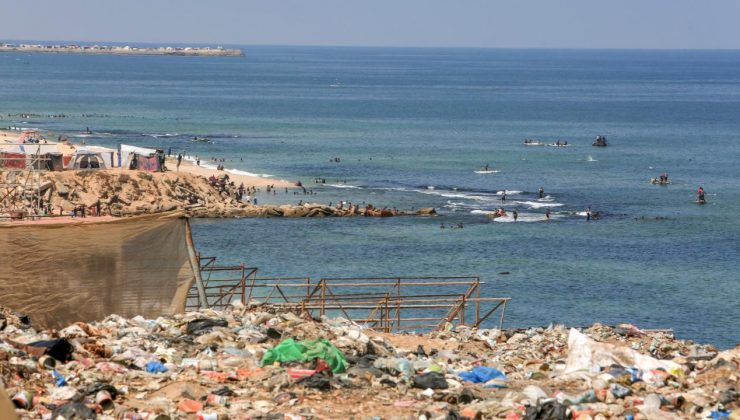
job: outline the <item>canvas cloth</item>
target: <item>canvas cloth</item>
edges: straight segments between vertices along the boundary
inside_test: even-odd
[[[128,317],[139,315],[149,318],[183,312],[187,295],[195,280],[195,274],[190,263],[186,239],[188,220],[178,213],[164,213],[93,223],[67,223],[36,225],[0,225],[0,304],[30,316],[35,328],[61,328],[73,322],[99,320],[112,313]]]

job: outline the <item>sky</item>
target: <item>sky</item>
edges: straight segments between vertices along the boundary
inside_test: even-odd
[[[267,0],[263,1],[239,0],[0,0],[0,40],[69,40],[90,42],[173,43],[220,45],[325,45],[348,46],[535,48],[740,49],[740,1],[730,0],[452,0]]]

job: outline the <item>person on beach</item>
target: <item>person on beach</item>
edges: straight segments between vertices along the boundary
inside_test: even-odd
[[[183,157],[181,153],[177,155],[176,171],[179,172],[179,168],[181,164],[182,160]]]
[[[516,222],[518,218],[518,214],[517,210],[513,210],[512,213],[514,221],[515,222]]]
[[[544,198],[544,189],[542,186],[540,187],[538,192],[539,196],[540,199]]]
[[[545,214],[546,220],[549,221],[550,219],[551,212],[550,208],[547,208]]]

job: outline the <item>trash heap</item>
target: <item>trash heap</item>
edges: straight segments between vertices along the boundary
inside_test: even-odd
[[[95,323],[77,323],[58,331],[34,331],[29,320],[4,309],[0,312],[0,374],[20,418],[45,419],[386,419],[456,419],[505,418],[509,419],[696,418],[740,418],[739,384],[740,347],[720,352],[713,347],[675,339],[667,332],[644,332],[629,324],[613,328],[597,324],[583,331],[559,326],[522,330],[480,330],[461,327],[423,335],[377,333],[342,319],[315,319],[266,305],[248,307],[238,306],[223,312],[206,310],[150,320],[139,317],[127,319],[114,315]]]

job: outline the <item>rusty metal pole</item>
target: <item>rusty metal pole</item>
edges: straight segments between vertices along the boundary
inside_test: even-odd
[[[480,278],[476,278],[476,326],[480,321],[480,288]]]
[[[241,275],[241,303],[246,306],[247,302],[245,300],[246,285],[245,268],[244,263],[240,263]]]

